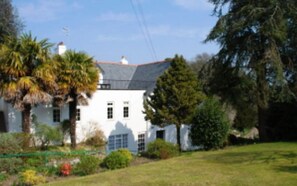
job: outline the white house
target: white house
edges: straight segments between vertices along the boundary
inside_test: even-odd
[[[147,143],[157,138],[161,138],[172,143],[176,143],[176,130],[174,125],[163,128],[156,127],[144,119],[143,109],[143,101],[154,89],[157,78],[170,66],[170,62],[164,61],[138,65],[132,65],[123,57],[121,62],[115,63],[99,62],[95,63],[100,70],[100,78],[97,91],[94,93],[87,106],[78,106],[77,123],[77,142],[85,140],[86,136],[96,128],[103,130],[108,141],[107,150],[114,150],[120,148],[127,148],[133,152],[136,152],[145,150]],[[21,113],[11,107],[11,105],[0,100],[0,130],[10,132],[17,132],[21,131]],[[48,105],[40,105],[36,107],[31,111],[37,116],[39,121],[53,125],[57,125],[63,120],[68,118],[68,105],[59,108]],[[191,148],[191,144],[188,138],[189,127],[184,125],[181,129],[181,143],[184,150]]]

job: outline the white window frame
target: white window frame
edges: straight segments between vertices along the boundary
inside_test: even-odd
[[[144,131],[143,133],[139,133],[138,136],[138,141],[137,139],[138,147],[138,152],[144,152],[145,150],[145,143],[146,135]]]
[[[123,104],[123,118],[128,119],[130,116],[130,106],[128,101],[124,101]]]
[[[122,148],[128,148],[128,142],[129,144],[128,139],[129,135],[126,133],[124,134],[122,134],[110,135],[108,139],[108,149],[111,150],[116,150]]]
[[[78,108],[76,110],[76,121],[81,121],[81,110],[82,109]]]
[[[106,109],[107,113],[107,119],[110,120],[114,119],[114,102],[107,102],[107,111]]]

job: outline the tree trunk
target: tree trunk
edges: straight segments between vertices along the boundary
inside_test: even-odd
[[[258,123],[259,137],[261,141],[268,141],[267,128],[266,124],[267,118],[268,105],[269,95],[269,89],[268,84],[266,80],[266,65],[264,64],[259,64],[257,67],[256,71],[257,75],[257,82],[256,80],[257,86],[257,98],[258,118]]]
[[[31,120],[31,106],[32,105],[28,104],[24,106],[24,110],[22,112],[22,131],[24,134],[23,144],[24,148],[26,148],[30,146],[30,136]]]
[[[31,109],[31,105],[27,105],[23,106],[25,107],[23,111],[22,112],[22,131],[27,134],[30,134],[30,129],[31,125],[30,127],[31,122],[30,119]]]
[[[177,143],[179,151],[180,153],[182,151],[181,146],[180,133],[180,124],[176,124],[176,129],[177,137],[176,135],[177,141]]]
[[[73,101],[69,102],[69,112],[70,128],[70,134],[71,144],[71,148],[74,149],[76,148],[76,117],[77,113],[75,112],[77,112],[76,107],[77,109],[77,95],[72,91],[71,95],[70,95],[73,99]]]

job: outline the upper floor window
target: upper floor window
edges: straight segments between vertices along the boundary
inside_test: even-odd
[[[80,121],[81,119],[81,111],[82,110],[78,109],[76,111],[76,121]]]
[[[61,113],[60,115],[60,109],[56,108],[54,109],[53,110],[53,122],[60,122],[60,117]]]
[[[108,102],[107,105],[107,119],[113,119],[113,111],[114,103],[112,102]]]
[[[129,102],[124,102],[123,111],[123,117],[125,118],[129,118]]]

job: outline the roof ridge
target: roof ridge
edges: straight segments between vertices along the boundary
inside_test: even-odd
[[[141,66],[148,65],[162,63],[169,62],[171,61],[162,60],[164,61],[159,61],[146,63],[140,64],[137,66]]]
[[[99,61],[96,61],[96,64],[111,64],[125,66],[139,66],[136,64],[122,64],[119,62],[105,62],[101,61],[103,62]]]
[[[164,60],[162,61],[158,61],[146,63],[140,64],[122,64],[119,62],[115,62],[99,61],[94,62],[97,64],[112,64],[126,66],[140,66],[149,65],[161,63],[171,62],[169,61]]]

